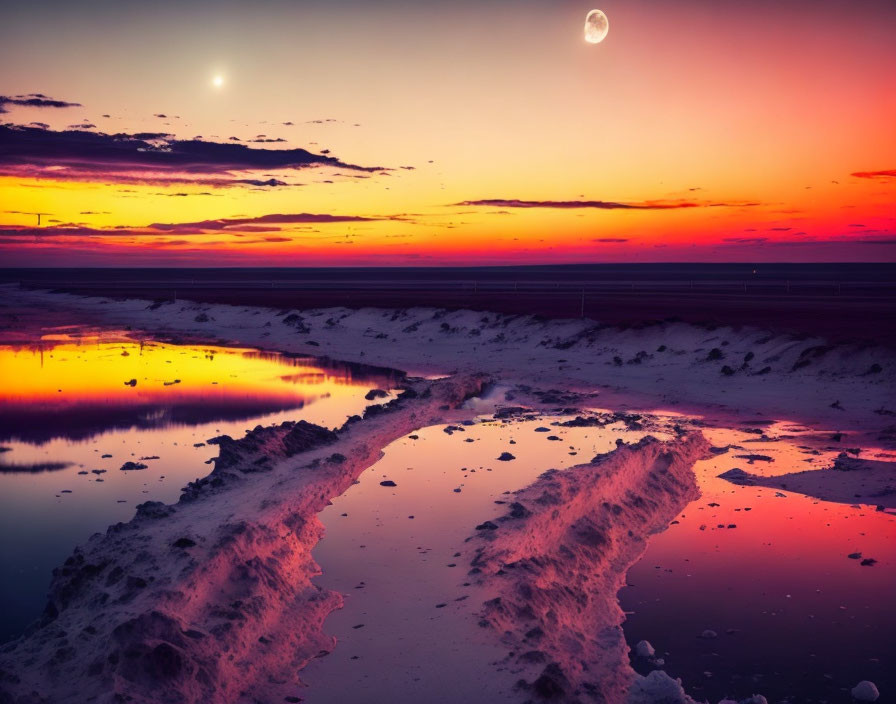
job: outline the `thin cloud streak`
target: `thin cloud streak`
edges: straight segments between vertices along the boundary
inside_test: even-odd
[[[715,207],[754,207],[761,204],[753,202],[735,203],[684,201],[646,201],[638,203],[631,203],[595,200],[569,200],[563,201],[543,200],[491,199],[466,200],[452,205],[453,207],[468,206],[480,206],[504,208],[513,208],[582,209],[619,210],[664,210]]]
[[[855,172],[851,173],[850,175],[857,178],[886,181],[896,180],[896,169],[890,169],[890,170]]]
[[[7,105],[37,108],[58,108],[81,107],[81,103],[70,102],[51,98],[43,94],[37,93],[32,94],[10,96],[0,95],[0,113],[8,113]]]

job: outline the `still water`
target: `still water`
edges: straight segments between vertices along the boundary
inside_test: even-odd
[[[86,335],[46,335],[32,345],[0,345],[0,606],[0,641],[16,636],[42,610],[52,568],[62,563],[75,546],[112,523],[131,519],[137,504],[147,500],[175,502],[186,483],[208,473],[218,448],[205,442],[221,433],[238,437],[251,427],[301,419],[334,428],[372,403],[363,397],[372,388],[392,389],[398,376],[387,371],[247,349],[181,344],[134,339],[124,333],[106,332]],[[141,469],[121,470],[129,462]]]
[[[815,432],[786,423],[765,424],[762,432],[678,415],[644,415],[643,431],[615,423],[601,427],[563,427],[564,418],[547,415],[501,422],[484,415],[461,432],[447,433],[444,425],[424,428],[387,446],[384,457],[320,514],[327,533],[313,552],[323,572],[316,582],[345,594],[345,608],[330,615],[324,628],[339,640],[333,653],[310,664],[302,674],[311,704],[351,701],[352,692],[371,691],[384,701],[414,700],[500,702],[515,680],[488,665],[501,658],[488,648],[476,623],[480,603],[465,598],[466,565],[456,557],[478,522],[498,517],[507,509],[493,502],[532,482],[547,468],[567,468],[613,449],[618,441],[634,443],[648,433],[662,439],[674,438],[673,426],[700,429],[715,447],[733,446],[730,451],[695,463],[701,498],[687,506],[666,531],[652,537],[644,557],[631,569],[619,599],[628,616],[622,628],[632,647],[643,638],[653,643],[667,673],[680,679],[695,700],[743,699],[760,692],[771,702],[850,702],[849,689],[863,679],[873,680],[884,693],[896,691],[892,657],[896,649],[896,614],[891,605],[896,586],[896,519],[870,505],[826,502],[787,491],[735,485],[717,476],[738,466],[759,475],[778,475],[810,469],[825,472],[843,448],[828,432]],[[881,448],[865,444],[862,457],[888,456]],[[634,666],[644,674],[659,664],[634,658]],[[858,552],[877,561],[871,567],[847,556]],[[504,450],[515,454],[514,462],[495,461]],[[747,453],[769,458],[751,462],[739,456]],[[384,478],[398,483],[393,489],[379,485]]]

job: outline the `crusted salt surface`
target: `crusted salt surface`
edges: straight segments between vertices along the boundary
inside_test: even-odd
[[[629,567],[642,555],[650,534],[663,530],[685,505],[699,496],[692,465],[709,454],[709,444],[699,432],[664,443],[650,437],[564,471],[549,470],[530,486],[514,494],[507,513],[494,522],[495,529],[477,531],[472,543],[470,562],[475,583],[496,595],[484,603],[480,625],[494,631],[512,651],[507,665],[521,669],[520,687],[536,697],[565,702],[593,701],[624,702],[631,687],[634,692],[646,691],[665,675],[656,675],[643,684],[631,668],[621,626],[624,617],[616,598]]]
[[[319,571],[310,554],[323,530],[317,515],[332,497],[342,493],[364,469],[380,458],[383,446],[420,426],[439,421],[446,411],[481,391],[486,379],[482,375],[463,375],[432,382],[418,382],[397,399],[367,412],[335,432],[303,422],[253,430],[243,439],[218,438],[221,454],[211,475],[188,486],[178,504],[144,503],[131,522],[113,525],[105,534],[96,534],[54,572],[47,612],[22,638],[5,646],[0,656],[0,702],[239,702],[280,701],[295,694],[298,671],[306,662],[334,645],[320,627],[327,614],[341,604],[341,597],[310,582]]]
[[[296,312],[250,307],[173,302],[149,304],[146,300],[114,300],[5,288],[0,294],[10,305],[73,309],[95,321],[260,346],[438,374],[460,371],[485,371],[519,383],[531,380],[558,388],[603,388],[623,392],[631,402],[639,395],[664,406],[722,406],[740,414],[748,412],[864,429],[892,425],[892,389],[896,381],[896,366],[892,349],[867,345],[829,344],[823,339],[770,333],[756,328],[709,328],[674,322],[623,328],[603,325],[591,319],[547,320],[532,316],[416,308],[396,310],[331,308]]]
[[[732,469],[718,476],[735,484],[779,489],[807,495],[826,501],[851,504],[862,503],[877,506],[881,510],[896,509],[896,462],[862,459],[841,453],[830,468],[795,472],[781,475],[767,476],[751,473],[739,468]]]

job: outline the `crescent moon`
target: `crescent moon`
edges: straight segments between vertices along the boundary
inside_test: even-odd
[[[604,40],[607,35],[609,26],[608,19],[604,13],[598,9],[593,9],[587,15],[584,28],[584,35],[587,42],[593,44],[597,44]]]

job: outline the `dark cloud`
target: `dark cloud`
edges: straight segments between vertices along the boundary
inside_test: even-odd
[[[854,172],[849,175],[859,178],[877,180],[882,180],[886,181],[891,180],[896,180],[896,169],[891,169],[887,170],[859,172]]]
[[[290,184],[274,178],[270,178],[266,180],[252,179],[240,179],[234,182],[260,187],[276,187],[289,186]]]
[[[81,107],[80,103],[69,102],[50,98],[42,94],[36,93],[35,94],[8,96],[0,95],[0,113],[8,112],[6,105],[45,108],[56,108]]]
[[[194,236],[218,232],[239,237],[246,233],[261,233],[280,232],[283,225],[295,225],[372,222],[383,220],[401,220],[401,216],[374,217],[312,213],[270,214],[254,217],[212,219],[194,222],[172,223],[154,223],[144,227],[132,226],[119,226],[106,229],[87,226],[80,223],[67,223],[45,227],[38,227],[14,225],[0,225],[0,239],[18,241],[33,239],[37,241],[60,238],[112,238],[162,236]],[[282,241],[271,234],[267,241]]]
[[[110,134],[77,130],[55,131],[34,127],[3,124],[0,128],[0,174],[23,176],[45,176],[60,180],[103,180],[123,182],[200,180],[204,177],[213,176],[224,179],[218,185],[227,185],[230,172],[280,169],[289,170],[316,167],[335,167],[354,171],[373,172],[381,171],[383,167],[370,167],[347,163],[333,157],[310,152],[304,149],[278,149],[252,148],[241,144],[214,142],[200,139],[180,140],[167,133]]]
[[[721,240],[725,243],[734,245],[751,244],[761,244],[765,247],[796,247],[805,248],[839,246],[851,246],[856,244],[865,245],[891,245],[896,244],[896,239],[891,235],[879,238],[866,238],[858,239],[846,237],[840,237],[821,239],[778,240],[759,237],[755,238],[728,238]]]
[[[760,205],[756,203],[726,203],[683,201],[647,201],[639,203],[629,203],[593,200],[549,201],[541,201],[510,199],[483,199],[465,201],[453,204],[453,206],[483,206],[503,208],[551,208],[556,209],[647,210],[659,210],[710,207],[750,207]]]
[[[165,232],[200,232],[233,230],[246,232],[251,231],[262,231],[279,230],[278,225],[295,224],[309,224],[357,222],[370,222],[385,219],[352,215],[340,215],[305,213],[296,214],[270,214],[256,217],[240,218],[225,218],[183,223],[154,223],[148,226],[151,230]],[[263,228],[258,226],[268,226]]]
[[[71,224],[62,224],[64,225],[35,228],[37,227],[0,226],[0,237],[5,239],[12,238],[44,238],[67,237],[116,236],[140,234],[130,230],[122,229],[107,230]]]

